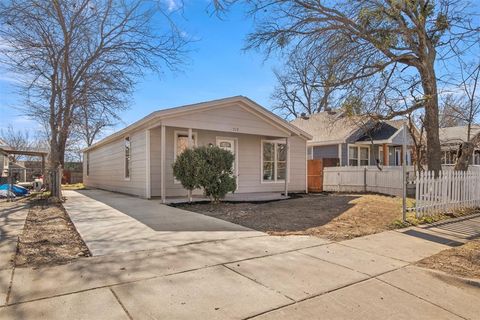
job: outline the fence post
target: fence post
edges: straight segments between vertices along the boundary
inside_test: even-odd
[[[367,169],[365,166],[364,171],[364,191],[366,194],[367,190]]]

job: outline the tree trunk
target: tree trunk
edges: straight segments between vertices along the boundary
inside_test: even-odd
[[[480,144],[480,132],[473,137],[473,138],[468,141],[461,144],[457,153],[457,158],[454,170],[459,171],[467,171],[474,151],[475,147],[476,146]]]
[[[428,169],[434,171],[435,176],[437,176],[441,170],[441,151],[439,135],[439,119],[438,96],[435,72],[433,66],[433,61],[421,70],[422,76],[422,83],[425,99],[425,117],[424,121],[427,141],[426,145],[427,147],[426,157]]]
[[[467,171],[474,149],[474,144],[470,142],[463,142],[459,147],[459,149],[457,153],[457,158],[454,169],[456,171]]]

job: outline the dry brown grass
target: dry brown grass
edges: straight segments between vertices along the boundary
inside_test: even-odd
[[[40,199],[31,201],[31,207],[27,216],[22,234],[19,236],[19,240],[17,254],[15,258],[15,265],[18,267],[37,267],[45,265],[54,265],[67,263],[80,257],[90,256],[89,250],[77,232],[61,204],[57,203],[52,203],[47,199]]]
[[[469,278],[476,278],[480,279],[480,239],[469,241],[469,242],[461,246],[445,250],[437,254],[424,259],[418,262],[417,265],[423,267],[442,271],[447,273]]]

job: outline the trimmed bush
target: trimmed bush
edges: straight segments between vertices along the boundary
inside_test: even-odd
[[[216,146],[208,147],[205,146],[186,150],[182,154],[178,156],[173,166],[174,175],[176,179],[180,181],[183,187],[190,191],[197,188],[202,188],[205,195],[209,197],[214,203],[218,203],[220,199],[224,198],[228,192],[234,192],[236,189],[236,179],[233,173],[233,164],[235,157],[231,152],[220,148]]]
[[[195,152],[195,149],[187,149],[179,155],[176,159],[173,165],[173,173],[175,177],[182,185],[186,189],[190,191],[190,192],[199,187],[198,180],[198,171],[200,167],[200,163],[197,152]]]

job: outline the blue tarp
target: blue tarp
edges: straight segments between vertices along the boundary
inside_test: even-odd
[[[18,185],[13,185],[11,191],[17,196],[23,196],[28,194],[29,193],[28,189]],[[9,184],[4,184],[0,185],[0,190],[9,190],[10,188]]]

